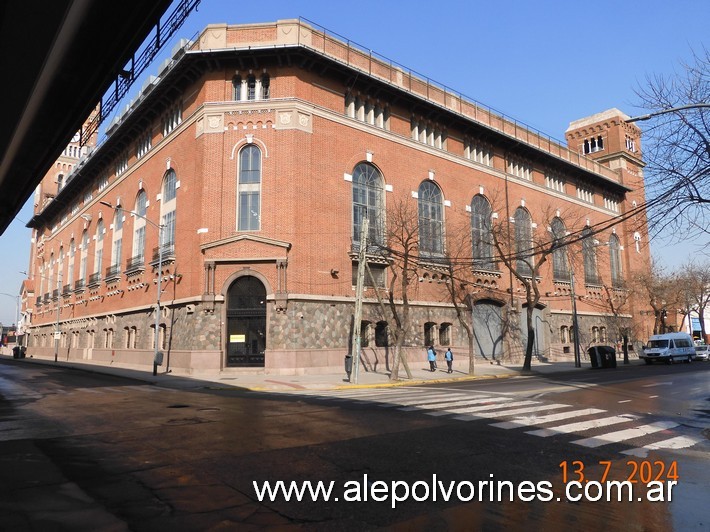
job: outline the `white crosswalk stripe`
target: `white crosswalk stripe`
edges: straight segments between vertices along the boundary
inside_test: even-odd
[[[491,392],[473,392],[452,390],[411,388],[399,388],[395,390],[354,390],[344,393],[339,391],[308,394],[327,399],[372,404],[382,408],[391,408],[404,412],[419,412],[433,417],[448,416],[452,419],[461,421],[498,420],[489,426],[508,430],[531,427],[525,434],[544,438],[569,434],[582,436],[586,432],[589,436],[571,442],[582,447],[594,448],[615,443],[623,444],[643,437],[645,445],[622,451],[626,455],[645,457],[651,450],[666,449],[684,449],[702,442],[704,438],[697,436],[672,434],[670,430],[679,426],[673,421],[660,421],[644,424],[638,423],[642,416],[631,414],[612,414],[600,408],[576,408],[571,404],[549,403],[534,399],[519,399],[515,396]],[[606,428],[621,425],[621,430],[597,434]],[[648,443],[654,437],[661,440]]]
[[[561,434],[578,433],[616,424],[633,421],[638,417],[624,414],[620,416],[613,416],[585,421],[550,427],[527,432],[527,434],[542,437],[547,437]]]
[[[672,438],[646,445],[640,448],[636,448],[624,451],[621,452],[623,454],[640,457],[646,457],[651,450],[668,449],[681,449],[690,447],[704,440],[700,437],[684,436],[677,436]]]
[[[599,435],[592,437],[574,441],[572,443],[586,447],[595,448],[612,443],[616,443],[644,436],[665,430],[673,428],[678,426],[678,424],[670,421],[661,421],[637,427]]]
[[[544,416],[532,416],[516,418],[513,421],[496,423],[492,425],[499,428],[508,429],[519,428],[525,426],[531,426],[544,424],[557,421],[599,413],[605,412],[604,410],[592,408],[587,409],[577,410],[560,413]]]
[[[489,397],[482,397],[475,399],[468,398],[464,399],[458,399],[443,401],[440,400],[436,401],[429,401],[422,403],[414,404],[398,409],[404,411],[425,410],[444,409],[448,411],[450,409],[473,404],[480,403],[490,402],[491,398]]]
[[[455,416],[455,419],[463,420],[465,421],[470,419],[483,418],[493,418],[495,419],[503,417],[507,417],[520,414],[539,411],[552,410],[569,407],[569,405],[563,404],[536,404],[538,405],[528,407],[513,409],[514,410],[492,411],[483,411],[473,414],[469,414],[461,416]]]

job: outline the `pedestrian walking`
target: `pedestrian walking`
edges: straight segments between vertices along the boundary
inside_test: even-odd
[[[427,355],[430,366],[430,371],[433,372],[437,369],[436,363],[436,353],[433,347],[434,346],[429,346],[427,350]]]
[[[453,354],[451,348],[448,348],[446,352],[445,353],[445,358],[447,365],[447,373],[451,374],[453,371],[452,367],[453,359]]]

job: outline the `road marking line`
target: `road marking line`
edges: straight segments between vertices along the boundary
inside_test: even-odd
[[[628,450],[621,453],[624,454],[641,457],[646,457],[650,450],[667,449],[681,449],[690,447],[702,441],[702,438],[686,436],[678,436],[669,439],[646,445],[642,447]]]
[[[440,416],[454,414],[458,414],[466,412],[504,408],[512,406],[518,406],[536,404],[538,403],[535,401],[513,401],[513,397],[492,397],[469,401],[469,404],[483,403],[482,405],[470,407],[464,407],[448,408],[445,410],[440,410],[433,412],[429,412],[426,414],[433,416]]]
[[[671,385],[674,383],[671,381],[666,381],[662,382],[654,383],[650,384],[641,386],[645,388],[648,387],[652,387],[664,385]]]
[[[500,401],[500,399],[488,397],[482,397],[475,399],[468,398],[464,399],[459,399],[448,401],[440,401],[427,402],[419,404],[414,404],[408,405],[403,408],[399,408],[399,410],[406,411],[411,411],[420,409],[423,410],[427,410],[452,407],[456,408],[458,404],[463,406],[472,404],[488,402],[492,400]]]
[[[563,425],[545,428],[526,432],[528,434],[541,437],[547,437],[555,435],[583,432],[590,430],[615,424],[633,421],[637,419],[631,416],[627,417],[623,416],[614,416],[587,421],[571,423]]]
[[[651,399],[656,398],[659,396],[657,395],[653,395],[648,397]]]
[[[630,429],[609,433],[574,441],[571,443],[586,447],[595,448],[611,443],[615,443],[651,434],[678,426],[678,424],[673,422],[658,422]]]
[[[554,410],[562,408],[568,408],[571,406],[567,404],[549,404],[547,405],[539,405],[523,408],[519,408],[511,410],[505,410],[489,412],[481,412],[473,415],[485,418],[497,418],[508,417],[520,414],[550,410]]]
[[[622,400],[618,401],[618,403],[625,403],[633,401],[631,400]]]
[[[429,395],[423,395],[402,400],[395,400],[391,402],[399,406],[406,406],[424,403],[430,403],[439,400],[450,399],[453,395],[449,392],[437,394]],[[385,402],[390,402],[388,401],[382,401]]]
[[[527,401],[521,401],[519,402],[506,404],[504,409],[499,408],[475,409],[466,410],[464,415],[456,415],[454,419],[466,421],[477,419],[482,419],[508,417],[518,414],[569,407],[569,405],[563,404],[557,404],[545,405],[538,403]],[[510,409],[511,406],[521,406],[526,403],[535,405],[529,407]],[[456,413],[462,413],[460,411]]]
[[[509,429],[517,428],[525,426],[530,426],[539,425],[551,422],[559,421],[571,418],[580,417],[593,414],[605,412],[604,410],[592,408],[577,410],[559,413],[543,416],[529,416],[517,418],[509,422],[496,423],[491,425],[498,428]]]

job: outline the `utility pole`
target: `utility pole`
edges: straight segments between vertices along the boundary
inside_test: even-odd
[[[351,376],[351,382],[357,385],[359,372],[359,363],[361,351],[361,332],[362,310],[362,303],[364,291],[364,284],[366,268],[366,257],[368,226],[368,219],[366,214],[362,224],[360,239],[360,246],[358,256],[358,267],[356,287],[356,296],[354,321],[353,325],[354,329],[352,348],[353,364],[353,370]]]
[[[57,362],[58,358],[59,342],[61,335],[59,323],[60,313],[60,307],[62,300],[61,288],[63,279],[62,278],[62,272],[59,268],[58,275],[58,284],[59,282],[58,295],[56,309],[56,319],[54,337],[55,352],[54,353],[54,361]]]
[[[581,367],[581,362],[579,344],[579,330],[576,304],[575,287],[574,268],[570,268],[571,278],[571,288],[572,308],[572,312],[573,324],[572,322],[574,341],[574,353],[575,367]]]

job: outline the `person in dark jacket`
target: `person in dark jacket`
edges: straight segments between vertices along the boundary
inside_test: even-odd
[[[452,367],[453,359],[453,354],[450,347],[449,347],[445,353],[445,358],[447,365],[447,373],[451,374],[453,371]]]
[[[433,372],[436,370],[436,353],[434,350],[433,346],[429,346],[427,350],[427,355],[430,366],[430,371]]]

